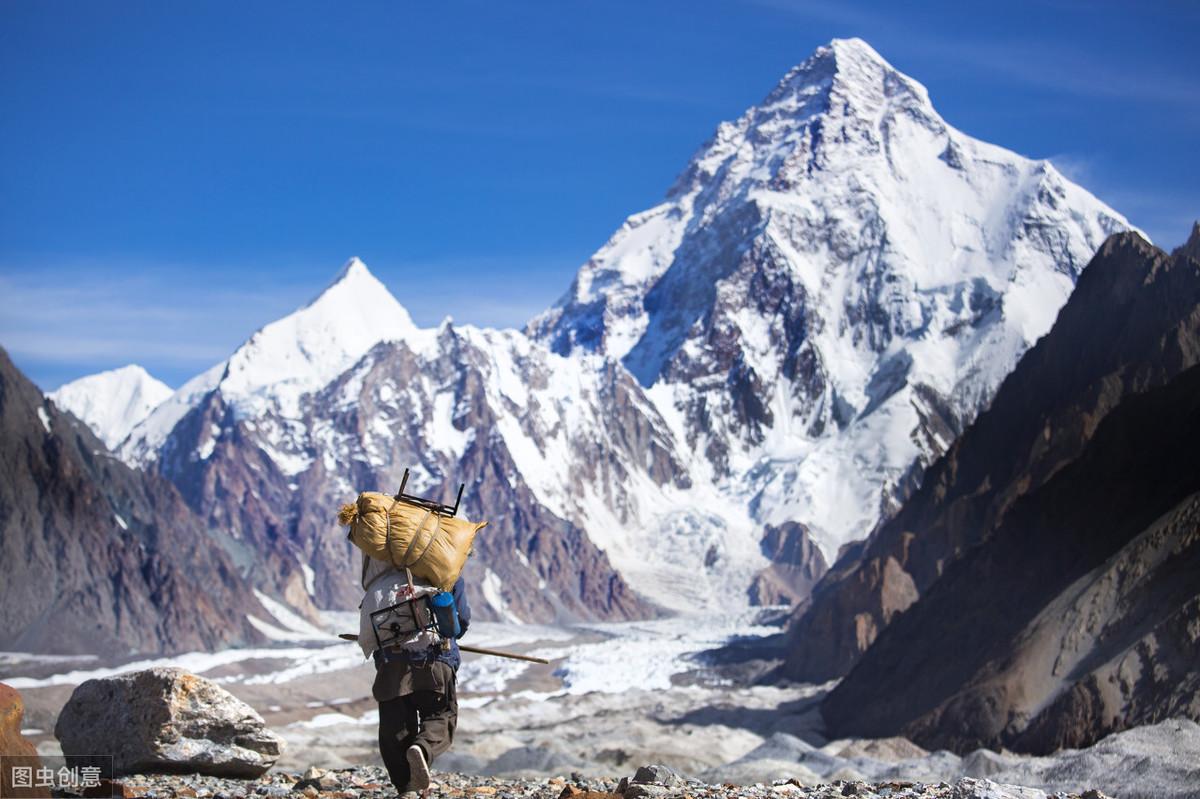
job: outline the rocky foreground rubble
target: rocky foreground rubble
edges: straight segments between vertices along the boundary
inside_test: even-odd
[[[1037,757],[981,749],[960,755],[945,750],[929,752],[902,738],[824,741],[812,725],[811,696],[775,688],[725,689],[715,706],[702,690],[616,695],[594,693],[570,699],[569,708],[515,698],[463,710],[469,717],[455,746],[435,763],[437,785],[423,798],[672,799],[839,797],[1034,799],[1113,796],[1123,799],[1200,799],[1200,725],[1182,718],[1115,733],[1092,747]],[[117,782],[88,789],[87,799],[113,795],[128,799],[392,799],[397,794],[377,760],[375,720],[325,712],[310,720],[281,725],[285,733],[300,724],[309,736],[287,762],[279,759],[290,747],[255,710],[213,682],[178,669],[156,668],[82,682],[60,713],[55,727],[62,755],[112,754]],[[0,714],[0,740],[21,741],[22,707],[15,691],[11,710]],[[333,717],[349,722],[356,735],[354,749],[339,748]]]
[[[442,772],[435,775],[436,782],[419,799],[459,798],[470,799],[779,799],[783,797],[802,799],[996,799],[1107,799],[1105,794],[1096,790],[1049,793],[1037,789],[1001,784],[985,779],[964,778],[952,783],[871,782],[847,781],[808,785],[792,780],[741,786],[730,783],[712,784],[682,777],[662,766],[640,767],[632,778],[589,779],[556,777],[545,779],[501,779]],[[102,794],[131,799],[372,799],[394,799],[396,793],[383,769],[370,766],[334,771],[311,768],[304,773],[272,772],[252,781],[196,775],[128,775],[105,787]],[[69,793],[56,792],[55,796],[72,797]],[[416,793],[405,796],[417,799]]]

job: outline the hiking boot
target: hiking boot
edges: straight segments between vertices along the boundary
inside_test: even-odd
[[[419,745],[413,744],[407,749],[406,756],[410,771],[410,780],[405,791],[421,791],[427,789],[430,785],[430,773],[424,752]]]

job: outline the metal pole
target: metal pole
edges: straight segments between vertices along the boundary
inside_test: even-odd
[[[531,656],[505,652],[459,644],[459,648],[461,651],[525,661],[542,664],[549,664],[548,660]]]
[[[460,644],[459,648],[461,651],[524,661],[547,665],[550,664],[548,660],[532,656],[518,654]],[[358,635],[351,633],[343,633],[337,637],[347,641],[358,641]]]

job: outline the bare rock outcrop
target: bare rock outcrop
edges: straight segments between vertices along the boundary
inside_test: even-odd
[[[259,777],[274,764],[282,752],[283,742],[253,709],[216,684],[178,668],[155,668],[108,678],[89,680],[78,686],[58,718],[55,731],[65,755],[113,755],[115,774],[154,772],[207,774],[215,776],[247,778]]]
[[[70,654],[119,655],[186,651],[261,642],[261,635],[247,622],[246,612],[270,619],[216,536],[187,507],[175,487],[165,480],[130,468],[114,457],[86,425],[48,401],[0,348],[0,650]]]
[[[808,598],[812,589],[828,569],[828,565],[820,550],[813,541],[807,528],[802,524],[792,521],[776,526],[768,525],[760,545],[764,555],[771,561],[771,565],[758,574],[750,588],[750,599],[752,604],[759,605],[796,604]]]
[[[1132,232],[1111,236],[1082,274],[1076,290],[1049,334],[1030,350],[1000,388],[992,404],[926,474],[921,486],[893,519],[841,557],[813,591],[812,600],[798,612],[792,628],[793,647],[786,669],[792,678],[820,683],[847,674],[886,627],[932,586],[954,561],[989,537],[1020,498],[1051,480],[1063,464],[1079,456],[1103,420],[1126,396],[1160,386],[1200,359],[1197,300],[1200,278],[1184,247],[1173,258]]]
[[[1171,257],[1130,233],[1110,239],[1087,270],[1051,332],[1030,351],[1003,385],[992,406],[933,469],[916,497],[864,547],[865,555],[819,588],[794,630],[793,673],[839,673],[854,667],[821,707],[832,733],[845,736],[906,735],[925,746],[965,751],[981,746],[1041,753],[1090,745],[1109,733],[1178,716],[1200,719],[1200,668],[1194,654],[1200,642],[1200,355],[1200,262],[1182,250]],[[815,632],[833,636],[835,655],[823,662]],[[911,581],[911,596],[892,591],[905,576]]]

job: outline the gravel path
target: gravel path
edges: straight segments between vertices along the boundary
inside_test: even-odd
[[[817,785],[804,785],[795,780],[745,786],[706,783],[680,777],[660,765],[640,768],[633,778],[588,779],[559,777],[526,780],[481,777],[450,773],[435,773],[435,783],[419,798],[461,797],[507,799],[774,799],[839,799],[846,797],[868,799],[1104,799],[1105,794],[1092,790],[1048,794],[1040,790],[999,784],[983,779],[961,779],[953,783],[867,782],[836,781]],[[197,775],[129,775],[117,780],[113,794],[128,799],[305,799],[396,799],[396,793],[382,768],[368,766],[334,771],[311,769],[304,773],[272,772],[256,780],[227,779]],[[409,794],[405,799],[417,799],[417,794]],[[56,796],[73,796],[56,792]]]

